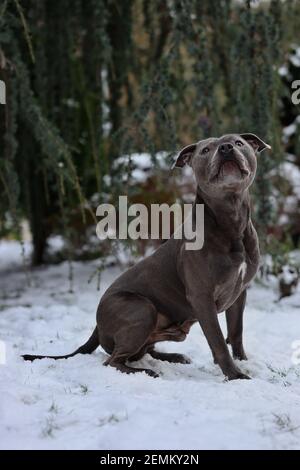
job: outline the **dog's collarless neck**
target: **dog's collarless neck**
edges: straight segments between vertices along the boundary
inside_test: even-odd
[[[245,230],[250,218],[250,197],[248,191],[246,191],[240,195],[234,195],[226,196],[222,199],[213,199],[204,194],[198,186],[196,195],[195,204],[204,204],[204,208],[205,218],[208,217],[218,226],[223,228],[224,232],[235,233],[236,236],[241,236]]]

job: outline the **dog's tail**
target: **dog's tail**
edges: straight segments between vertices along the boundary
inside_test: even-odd
[[[71,354],[60,356],[52,356],[44,355],[46,356],[38,355],[22,355],[23,359],[29,361],[33,361],[37,359],[49,358],[54,359],[66,359],[74,356],[78,354],[89,354],[96,350],[100,343],[99,344],[98,332],[97,327],[96,327],[87,342],[81,346]]]

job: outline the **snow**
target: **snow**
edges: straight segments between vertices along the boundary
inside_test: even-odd
[[[288,180],[293,188],[293,191],[297,198],[300,198],[300,170],[295,164],[291,162],[285,161],[278,166],[278,171],[281,176]]]
[[[94,354],[87,356],[79,355],[71,359],[57,361],[46,359],[32,363],[23,361],[19,355],[23,353],[48,353],[57,354],[71,352],[88,338],[95,324],[95,312],[101,294],[119,273],[118,267],[109,268],[102,273],[101,292],[97,292],[95,279],[87,284],[97,266],[97,262],[79,263],[74,264],[74,292],[69,292],[68,263],[36,269],[30,274],[31,286],[27,284],[20,259],[18,265],[19,247],[15,242],[1,242],[0,247],[0,339],[6,344],[6,364],[0,366],[0,449],[216,449],[300,449],[300,365],[293,358],[300,356],[296,349],[300,339],[300,290],[293,296],[278,302],[278,294],[272,282],[267,286],[255,282],[250,289],[245,318],[245,344],[249,360],[240,364],[241,369],[253,378],[249,380],[226,382],[219,368],[214,364],[205,339],[198,325],[194,325],[187,340],[182,343],[162,343],[160,350],[182,352],[192,359],[190,366],[165,363],[146,356],[138,363],[160,373],[160,378],[154,379],[143,374],[127,375],[102,365],[107,355],[99,348]],[[220,320],[224,329],[224,319],[222,314]]]
[[[22,253],[23,249],[21,244],[15,241],[6,242],[0,240],[0,268],[3,273],[7,270],[13,269],[21,266],[19,265],[24,263]],[[29,256],[31,251],[31,247],[30,243],[23,243],[24,252],[25,256],[25,260]]]
[[[293,123],[287,126],[283,129],[283,135],[285,138],[285,142],[287,142],[290,136],[291,137],[294,133],[295,135],[297,128],[297,124],[295,123]]]
[[[169,153],[165,151],[161,151],[156,153],[154,157],[151,156],[151,154],[143,152],[141,153],[133,153],[129,155],[123,155],[117,158],[114,162],[113,168],[118,169],[123,168],[125,172],[123,179],[126,180],[126,171],[130,164],[131,171],[131,175],[130,177],[132,181],[141,183],[146,181],[149,176],[149,172],[152,172],[159,169],[168,170],[172,167],[171,166],[170,161],[168,164],[168,159]]]
[[[285,284],[289,284],[296,281],[298,278],[298,274],[296,268],[295,268],[292,266],[288,265],[284,265],[283,267],[282,265],[282,273],[279,275],[279,279],[283,281]]]
[[[288,69],[286,65],[282,65],[284,66],[279,67],[278,71],[279,75],[283,77],[288,76]]]
[[[283,128],[283,141],[284,143],[288,143],[290,137],[296,134],[298,127],[300,123],[300,117],[299,115],[295,118],[294,122],[287,126]]]
[[[290,55],[290,62],[296,67],[300,67],[300,47],[298,46],[294,46],[295,48],[294,53]]]

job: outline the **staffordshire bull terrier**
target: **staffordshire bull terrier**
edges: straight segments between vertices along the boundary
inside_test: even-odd
[[[144,259],[119,276],[104,294],[100,301],[97,312],[97,326],[88,341],[71,354],[64,356],[46,356],[24,355],[25,361],[50,357],[56,359],[68,358],[80,353],[92,353],[100,344],[110,357],[103,363],[124,372],[131,373],[142,371],[154,377],[158,376],[153,370],[133,367],[128,363],[141,359],[147,352],[154,358],[175,363],[190,363],[189,359],[180,354],[158,352],[153,346],[159,341],[184,341],[194,323],[199,323],[210,347],[214,360],[229,380],[250,378],[237,367],[230,354],[227,344],[231,344],[233,359],[247,360],[243,345],[243,317],[247,287],[255,275],[259,265],[259,247],[257,235],[251,220],[249,189],[255,177],[257,165],[257,154],[270,146],[252,133],[225,135],[219,138],[209,138],[187,146],[179,152],[174,166],[179,168],[189,164],[193,169],[197,185],[197,191],[192,213],[194,219],[196,204],[204,204],[204,247],[196,251],[186,249],[186,240],[172,237],[158,248],[152,255]],[[218,314],[224,311],[226,316],[228,334],[225,340],[218,321]]]

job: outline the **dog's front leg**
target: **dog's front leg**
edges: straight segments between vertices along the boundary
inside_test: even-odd
[[[221,329],[218,321],[216,308],[212,299],[204,295],[194,294],[188,294],[188,299],[199,322],[210,347],[215,360],[219,365],[223,373],[229,380],[240,379],[249,379],[250,377],[243,373],[235,364],[232,359]]]
[[[246,298],[246,291],[245,289],[239,297],[230,308],[226,310],[226,318],[228,334],[227,341],[232,347],[233,358],[241,360],[247,360],[247,357],[244,351],[242,334],[243,332],[243,314],[245,306]]]

